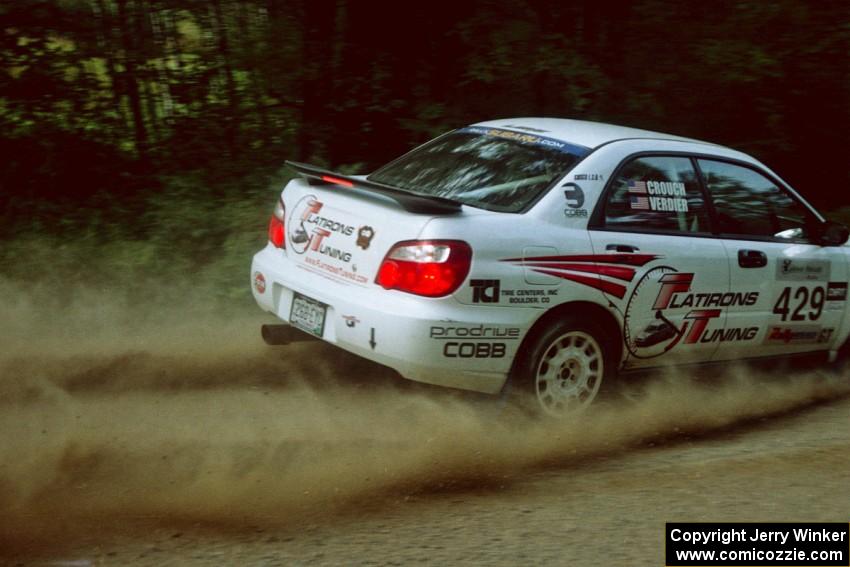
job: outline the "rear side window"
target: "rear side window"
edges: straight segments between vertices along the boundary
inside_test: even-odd
[[[751,169],[730,163],[701,159],[697,161],[703,174],[717,214],[719,231],[725,235],[792,241],[807,241],[806,228],[813,216],[807,208],[765,176]]]
[[[604,210],[604,226],[609,229],[654,232],[697,234],[710,233],[709,222],[704,200],[695,171],[689,158],[668,156],[650,156],[633,159],[622,167],[608,192]]]

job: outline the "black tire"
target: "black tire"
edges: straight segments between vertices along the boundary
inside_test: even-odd
[[[533,415],[560,418],[584,410],[596,400],[614,391],[618,367],[616,337],[611,337],[601,325],[576,315],[567,315],[554,320],[531,336],[524,351],[516,360],[507,386],[507,398],[510,403]]]

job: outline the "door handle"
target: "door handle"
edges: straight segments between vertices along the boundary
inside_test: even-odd
[[[613,251],[621,253],[631,253],[636,252],[640,249],[637,247],[632,245],[622,244],[612,244],[614,243],[606,245],[606,251]]]
[[[760,268],[767,265],[767,257],[765,253],[757,250],[738,250],[738,263],[741,268]]]

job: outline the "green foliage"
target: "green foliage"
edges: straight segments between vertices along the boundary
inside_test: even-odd
[[[143,213],[131,220],[107,220],[91,211],[92,221],[87,228],[78,227],[56,234],[35,230],[20,233],[0,246],[0,265],[4,266],[1,276],[14,281],[38,281],[40,285],[55,288],[57,295],[75,289],[106,289],[133,300],[161,305],[187,297],[193,292],[216,303],[215,308],[247,306],[250,297],[249,272],[251,255],[265,245],[268,219],[277,195],[289,177],[287,172],[282,172],[246,187],[218,187],[219,197],[211,200],[198,178],[181,177],[164,180],[165,190],[146,201]]]

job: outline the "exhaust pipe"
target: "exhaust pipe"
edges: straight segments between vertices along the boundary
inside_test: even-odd
[[[292,343],[316,340],[317,338],[290,325],[284,324],[267,324],[261,326],[261,334],[265,343],[269,345],[286,345]]]

